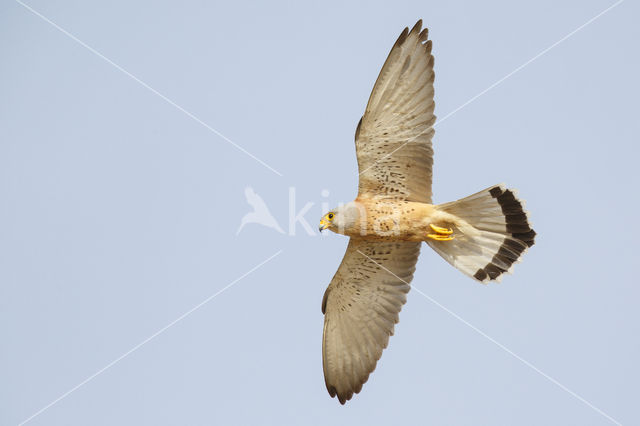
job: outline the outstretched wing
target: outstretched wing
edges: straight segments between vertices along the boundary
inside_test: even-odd
[[[359,168],[359,195],[380,196],[398,199],[431,203],[431,191],[433,152],[431,140],[433,136],[435,119],[433,57],[431,53],[432,44],[428,37],[428,29],[421,30],[422,21],[418,21],[411,31],[406,28],[393,46],[374,86],[364,114],[356,130],[356,150]]]
[[[420,250],[420,242],[375,242],[352,238],[339,268],[325,292],[322,304],[322,310],[325,315],[323,338],[323,365],[325,381],[328,392],[333,397],[337,395],[339,400],[343,405],[354,393],[358,393],[375,367],[394,330],[394,325],[399,321],[399,313],[406,300]]]

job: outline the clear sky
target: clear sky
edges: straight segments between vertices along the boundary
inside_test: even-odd
[[[0,424],[61,425],[429,424],[438,425],[639,424],[640,330],[638,158],[640,76],[638,3],[626,0],[589,23],[615,1],[511,1],[321,2],[141,2],[25,1],[2,0],[0,10]],[[425,246],[396,334],[362,392],[344,407],[327,395],[321,369],[321,298],[348,244],[345,237],[309,235],[299,220],[290,232],[289,221],[311,202],[304,216],[314,230],[324,209],[355,197],[357,181],[353,134],[379,70],[399,32],[421,17],[430,29],[435,59],[436,115],[447,118],[435,127],[434,201],[451,201],[502,181],[520,190],[538,233],[537,243],[502,284],[480,285],[454,269]],[[284,232],[250,222],[237,234],[243,216],[251,210],[244,192],[258,194]]]

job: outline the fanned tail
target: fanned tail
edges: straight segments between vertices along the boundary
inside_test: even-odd
[[[454,216],[455,238],[450,241],[427,240],[428,244],[449,263],[467,275],[481,282],[499,281],[505,272],[511,272],[514,263],[518,262],[529,247],[533,246],[536,233],[531,227],[527,213],[524,209],[524,202],[517,198],[514,190],[508,189],[503,185],[496,185],[460,200],[436,206],[438,210]]]

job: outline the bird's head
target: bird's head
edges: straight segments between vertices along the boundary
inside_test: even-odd
[[[322,232],[323,230],[331,228],[334,224],[334,220],[336,216],[336,212],[334,211],[330,211],[321,218],[319,226],[319,231]]]
[[[328,212],[320,219],[319,230],[321,233],[325,228],[337,233],[344,234],[348,231],[355,228],[357,226],[358,220],[361,215],[358,207],[354,201],[340,206]]]

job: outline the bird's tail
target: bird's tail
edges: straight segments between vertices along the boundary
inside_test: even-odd
[[[453,228],[453,239],[430,239],[426,242],[449,263],[467,275],[484,283],[493,280],[499,281],[503,273],[510,272],[514,263],[518,262],[526,250],[534,244],[535,232],[531,227],[527,213],[524,209],[524,202],[517,198],[514,190],[508,189],[503,185],[496,185],[460,200],[439,205],[435,208],[452,219],[447,224]]]

